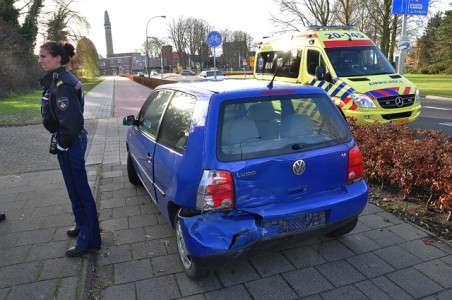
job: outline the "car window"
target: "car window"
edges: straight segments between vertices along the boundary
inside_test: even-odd
[[[389,74],[393,74],[395,71],[391,65],[381,52],[376,46],[367,46],[365,47],[347,47],[327,48],[325,50],[338,76],[359,76],[370,75]]]
[[[298,49],[293,49],[287,52],[279,51],[275,51],[263,52],[259,53],[257,59],[258,63],[256,69],[256,74],[269,74],[273,75],[278,70],[278,76],[283,77],[293,78],[297,78],[299,74],[302,55],[302,51]]]
[[[158,141],[159,143],[177,151],[183,153],[186,147],[191,124],[192,117],[196,102],[196,98],[194,96],[181,92],[175,92],[175,93],[163,117]]]
[[[168,90],[161,91],[157,91],[151,94],[146,101],[141,110],[139,117],[139,125],[142,130],[150,135],[155,138],[156,137],[162,114],[163,113],[170,98],[173,92]]]
[[[318,66],[325,66],[326,68],[326,63],[323,57],[319,51],[309,49],[307,53],[307,70],[309,74],[314,75],[315,75],[315,71]]]
[[[292,97],[259,98],[255,98],[227,101],[223,102],[220,108],[220,114],[217,137],[217,156],[220,161],[233,161],[285,154],[293,152],[306,151],[344,143],[351,140],[351,135],[340,113],[328,96],[323,94],[312,94]]]

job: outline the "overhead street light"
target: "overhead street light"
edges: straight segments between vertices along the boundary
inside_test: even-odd
[[[146,50],[146,64],[148,76],[149,79],[150,77],[149,57],[148,40],[148,26],[151,20],[155,19],[156,18],[165,18],[167,17],[163,15],[161,16],[155,16],[149,19],[146,25],[146,42],[145,46]]]

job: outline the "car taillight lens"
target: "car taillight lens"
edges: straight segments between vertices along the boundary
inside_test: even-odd
[[[358,146],[354,146],[354,147],[350,149],[349,153],[348,162],[348,166],[346,182],[353,182],[361,179],[363,175],[363,162],[360,150],[359,150]]]
[[[197,194],[196,207],[197,209],[202,211],[218,209],[229,209],[234,207],[234,187],[231,173],[229,171],[219,170],[204,170],[202,177],[198,186]]]

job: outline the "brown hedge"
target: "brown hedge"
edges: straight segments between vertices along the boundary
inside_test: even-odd
[[[160,79],[156,78],[152,78],[127,74],[120,74],[119,76],[128,78],[143,85],[147,86],[153,89],[160,85],[164,84],[175,83],[175,81]]]
[[[450,211],[452,207],[452,138],[441,131],[416,129],[411,129],[405,126],[398,126],[387,124],[377,124],[367,125],[357,124],[356,120],[350,119],[348,121],[363,157],[366,179],[372,182],[387,183],[398,188],[405,197],[415,195],[428,197],[432,203],[443,211]]]

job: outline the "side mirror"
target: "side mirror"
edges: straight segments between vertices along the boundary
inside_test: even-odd
[[[137,122],[134,116],[135,115],[130,115],[123,118],[123,125],[126,126],[137,125]]]
[[[316,79],[322,81],[322,80],[330,82],[332,82],[331,74],[330,73],[326,71],[326,67],[324,66],[317,66],[315,70],[315,75]]]

